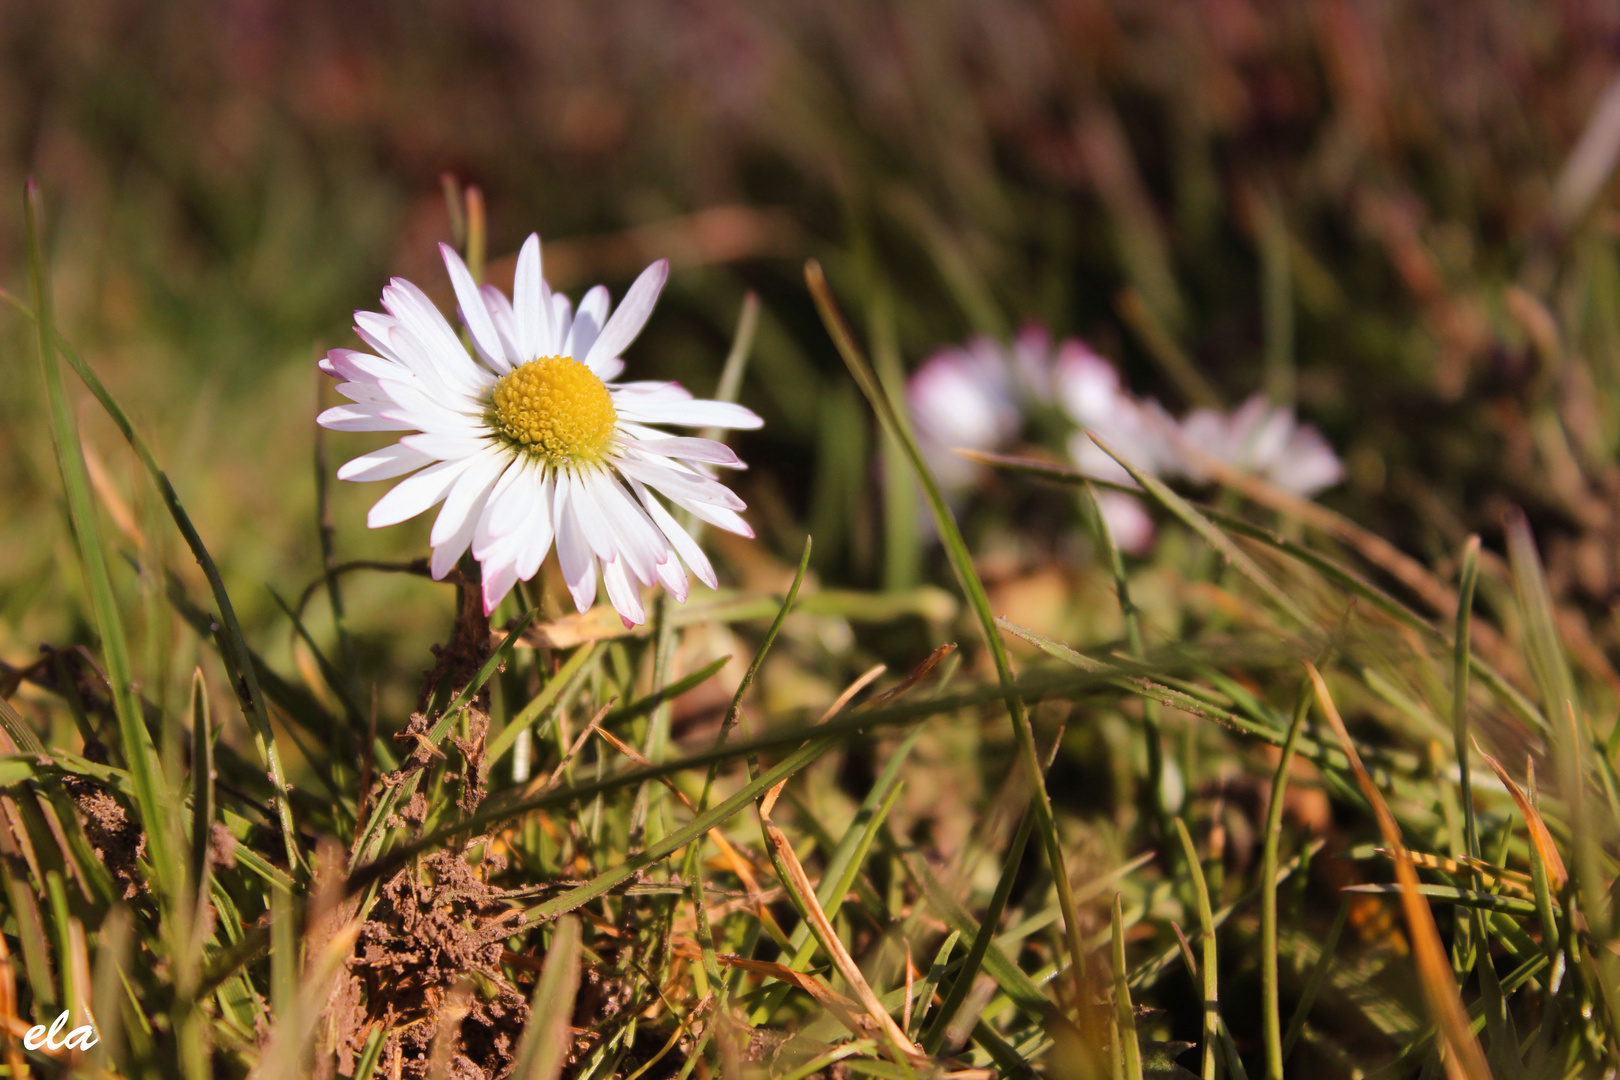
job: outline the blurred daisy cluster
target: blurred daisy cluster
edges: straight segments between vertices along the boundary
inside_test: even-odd
[[[1055,342],[1046,327],[1030,323],[1007,346],[985,336],[937,351],[911,376],[906,393],[919,444],[942,487],[955,499],[964,499],[983,477],[984,469],[955,451],[999,452],[1012,449],[1034,429],[1036,417],[1058,417],[1064,451],[1078,469],[1099,480],[1136,487],[1129,473],[1097,440],[1142,473],[1200,484],[1210,482],[1210,461],[1239,470],[1295,495],[1309,498],[1341,481],[1344,466],[1319,430],[1297,420],[1292,409],[1256,395],[1231,412],[1199,407],[1177,421],[1157,400],[1133,396],[1113,364],[1077,338]],[[1154,543],[1154,522],[1139,498],[1121,490],[1097,489],[1097,504],[1119,548],[1138,555]]]

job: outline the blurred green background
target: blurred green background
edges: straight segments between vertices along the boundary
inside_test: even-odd
[[[976,330],[1004,336],[1030,318],[1087,339],[1120,364],[1133,388],[1182,411],[1210,391],[1228,406],[1263,388],[1323,429],[1347,462],[1350,479],[1323,499],[1429,561],[1477,529],[1496,547],[1502,509],[1515,502],[1532,514],[1559,597],[1588,609],[1599,648],[1611,649],[1620,422],[1620,226],[1608,176],[1620,141],[1620,7],[1600,0],[1369,3],[1356,0],[1054,0],[1050,2],[588,2],[328,3],[285,0],[149,3],[73,0],[0,6],[0,203],[0,278],[23,294],[21,182],[31,174],[44,186],[61,324],[151,439],[225,572],[251,636],[289,638],[265,584],[290,597],[318,574],[314,452],[320,351],[354,343],[347,322],[396,273],[444,295],[434,243],[452,234],[440,178],[446,172],[484,191],[492,260],[540,230],[554,283],[575,294],[598,279],[620,291],[645,261],[670,255],[676,267],[658,314],[629,355],[633,373],[676,377],[710,392],[747,288],[759,291],[766,313],[743,397],[768,423],[739,446],[754,468],[739,481],[767,553],[790,559],[811,530],[823,583],[883,585],[884,540],[870,419],[814,317],[799,274],[804,256],[819,257],[863,332],[891,333],[905,366]],[[20,317],[0,317],[0,659],[26,664],[40,641],[83,637],[32,344]],[[356,576],[350,608],[376,662],[409,663],[444,631],[445,598],[418,578]],[[373,534],[362,523],[381,485],[334,485],[332,510],[340,558],[408,559],[424,551],[429,518]],[[83,409],[88,441],[139,535],[175,566],[186,563],[105,418]],[[1037,578],[1063,546],[1024,496],[1000,494],[999,510],[1030,525],[999,574]],[[329,470],[368,443],[340,434],[329,439]]]

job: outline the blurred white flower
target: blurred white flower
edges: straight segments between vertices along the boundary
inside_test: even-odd
[[[947,492],[957,493],[972,485],[981,468],[954,452],[957,448],[992,452],[1015,439],[1022,425],[1022,415],[1005,352],[994,340],[979,336],[963,347],[951,347],[935,353],[912,376],[907,387],[907,399],[919,447],[936,479]]]
[[[1029,407],[1056,404],[1081,430],[1070,440],[1070,451],[1080,468],[1099,479],[1131,484],[1129,474],[1084,434],[1092,430],[1138,466],[1157,473],[1164,461],[1173,424],[1156,403],[1138,403],[1121,389],[1118,373],[1108,361],[1072,338],[1054,346],[1046,328],[1031,324],[1006,348],[986,336],[937,352],[912,375],[906,393],[920,448],[937,480],[948,493],[960,494],[982,477],[983,469],[954,452],[958,448],[989,452],[1007,447],[1019,436]],[[1119,492],[1099,492],[1098,504],[1120,548],[1138,554],[1150,547],[1154,534],[1151,516],[1135,497]]]
[[[1155,400],[1139,401],[1122,388],[1118,372],[1111,363],[1078,341],[1070,340],[1060,345],[1052,379],[1058,402],[1080,429],[1069,439],[1069,453],[1082,472],[1101,480],[1136,486],[1128,471],[1092,439],[1094,434],[1141,472],[1157,475],[1171,465],[1173,422]],[[1097,504],[1119,548],[1138,555],[1150,548],[1155,535],[1152,519],[1138,498],[1120,491],[1097,491]]]
[[[396,277],[381,295],[387,314],[357,311],[355,331],[374,353],[334,349],[319,363],[353,404],[325,410],[317,421],[336,431],[411,431],[394,444],[353,459],[338,470],[338,478],[359,481],[406,477],[372,506],[367,519],[372,529],[397,524],[443,502],[430,534],[432,575],[442,579],[469,548],[481,564],[484,610],[490,613],[518,581],[534,576],[555,540],[561,570],[579,611],[588,610],[597,595],[598,567],[610,601],[628,626],[646,621],[639,588],[659,581],[682,603],[689,593],[684,565],[713,588],[717,583],[712,565],[655,494],[709,523],[744,536],[754,535],[740,515],[744,502],[708,474],[704,466],[744,467],[728,446],[711,440],[672,436],[649,424],[757,429],[761,418],[736,404],[695,399],[675,382],[612,382],[625,367],[620,355],[642,329],[668,276],[667,261],[655,262],[642,273],[610,316],[610,296],[602,285],[588,291],[574,312],[567,297],[552,292],[543,278],[539,238],[531,234],[519,253],[512,300],[491,285],[480,289],[457,253],[440,245],[473,350],[470,355],[447,320],[418,287]]]
[[[1256,476],[1281,489],[1307,498],[1343,480],[1345,470],[1330,445],[1315,427],[1299,423],[1290,407],[1271,405],[1263,396],[1255,395],[1233,414],[1223,414],[1211,409],[1197,409],[1182,420],[1179,438],[1197,453],[1186,454],[1181,470],[1193,480],[1204,481],[1209,478],[1198,462],[1199,453]]]

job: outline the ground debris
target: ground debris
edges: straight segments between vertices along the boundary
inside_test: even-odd
[[[352,1076],[353,1062],[370,1031],[380,1023],[388,1033],[376,1074],[414,1080],[428,1076],[433,1039],[441,1026],[442,1013],[453,1005],[467,1010],[452,1038],[448,1075],[456,1080],[500,1080],[511,1073],[515,1051],[529,1012],[526,998],[501,975],[502,943],[512,933],[511,906],[458,853],[438,852],[398,872],[384,885],[370,918],[363,924],[349,968],[350,978],[337,1007],[339,1073]],[[451,1002],[453,987],[471,976],[475,989],[465,1001]]]
[[[138,867],[138,860],[145,850],[146,838],[140,827],[132,821],[122,805],[100,784],[82,777],[63,776],[63,786],[73,800],[86,836],[92,847],[111,873],[123,899],[128,900],[147,891],[146,883]]]

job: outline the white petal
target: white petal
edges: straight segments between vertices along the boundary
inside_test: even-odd
[[[689,511],[700,519],[732,533],[750,538],[754,536],[752,528],[734,511],[721,507],[699,502],[691,502],[675,497],[671,497],[673,502]]]
[[[557,476],[554,516],[559,564],[578,611],[585,612],[592,606],[596,593],[596,559],[585,539],[573,505],[574,478],[564,471]]]
[[[400,443],[438,460],[454,460],[469,457],[482,451],[488,447],[489,441],[482,436],[435,432],[421,432],[401,438]]]
[[[435,458],[402,443],[395,443],[352,459],[338,469],[336,475],[338,479],[358,482],[389,479],[400,476],[431,463]]]
[[[404,521],[421,513],[442,500],[473,458],[442,462],[428,467],[401,481],[374,504],[368,514],[367,523],[369,528],[381,528]]]
[[[452,537],[466,535],[460,546],[463,551],[470,542],[472,531],[483,508],[484,500],[502,474],[511,464],[510,452],[503,448],[492,447],[469,461],[467,469],[452,487],[430,533],[430,542],[435,548],[449,543]]]
[[[354,402],[366,404],[393,405],[394,401],[382,387],[374,380],[348,381],[339,383],[333,388],[340,394]]]
[[[580,358],[588,356],[608,316],[611,303],[609,291],[603,286],[597,285],[587,292],[580,303],[561,350],[564,355]],[[605,364],[589,365],[592,371],[605,380],[608,376],[602,374]]]
[[[548,346],[548,355],[570,355],[563,351],[571,330],[571,303],[564,293],[553,293],[550,298],[552,315],[551,330],[551,340]]]
[[[483,565],[482,595],[484,615],[489,616],[517,583],[518,575],[515,564],[507,563],[496,567]]]
[[[615,462],[620,471],[643,482],[670,497],[692,502],[701,502],[736,510],[745,509],[747,504],[722,484],[710,478],[677,466],[670,462],[644,458],[635,453],[635,447],[633,443]]]
[[[625,362],[621,359],[615,358],[598,363],[592,370],[605,383],[610,382],[625,370]]]
[[[627,566],[643,584],[650,585],[655,578],[657,564],[669,556],[670,549],[668,543],[637,502],[632,499],[611,472],[602,472],[592,479],[591,492],[598,505],[607,517],[616,548],[624,558]]]
[[[490,535],[496,537],[510,535],[526,522],[533,504],[538,500],[550,500],[552,494],[544,465],[532,461],[527,468],[519,475],[513,489],[493,511],[489,525]]]
[[[730,447],[718,441],[691,437],[666,437],[637,441],[637,449],[645,453],[691,461],[696,461],[735,468],[747,468]]]
[[[619,548],[615,531],[607,511],[598,501],[595,474],[577,472],[571,475],[569,496],[571,515],[590,549],[604,563],[618,556]]]
[[[420,288],[403,278],[393,278],[382,294],[383,304],[398,321],[398,325],[388,337],[391,346],[405,361],[404,349],[413,345],[421,357],[408,363],[421,374],[424,363],[451,385],[466,389],[478,386],[478,367],[445,317]],[[406,331],[404,337],[410,341],[402,340],[398,330]]]
[[[516,366],[539,357],[543,348],[552,340],[551,313],[543,300],[543,273],[541,245],[537,234],[531,233],[520,249],[514,279],[513,291],[518,353],[512,359]]]
[[[692,400],[694,395],[677,382],[658,380],[638,380],[621,384],[615,388],[615,394],[667,396],[684,401]]]
[[[433,580],[442,580],[457,563],[468,548],[476,522],[474,516],[468,515],[463,521],[461,527],[441,543],[431,548],[430,572]],[[488,496],[487,491],[481,492],[478,499],[479,503]]]
[[[515,312],[509,299],[496,286],[486,283],[479,288],[487,310],[500,338],[504,352],[508,358],[520,356],[522,352],[518,343]]]
[[[672,555],[657,566],[657,578],[679,603],[685,603],[689,596],[689,582],[678,558]]]
[[[498,371],[508,371],[513,365],[502,347],[499,336],[484,304],[477,285],[462,259],[450,245],[441,242],[439,247],[457,297],[463,321],[476,350],[483,359]]]
[[[540,495],[522,526],[519,538],[518,572],[521,579],[528,580],[534,576],[551,547],[554,537],[554,522],[552,496],[553,479],[548,475],[542,484]]]
[[[359,432],[412,430],[417,426],[408,422],[381,416],[383,406],[356,404],[334,406],[324,411],[317,418],[317,423],[331,430]]]
[[[343,348],[330,350],[321,363],[322,370],[332,375],[353,381],[383,378],[392,378],[408,381],[417,377],[403,365],[395,361],[356,350]]]
[[[622,560],[612,560],[603,565],[603,579],[611,604],[620,615],[627,627],[644,623],[646,618],[640,599],[639,592],[631,581]]]
[[[731,403],[704,399],[678,400],[667,397],[645,398],[632,396],[621,404],[620,395],[616,394],[614,403],[619,414],[626,419],[648,423],[675,424],[694,427],[715,427],[739,429],[756,429],[763,426],[763,419],[745,407]]]
[[[684,563],[706,584],[713,589],[718,589],[718,580],[712,565],[697,543],[647,489],[645,485],[632,481],[633,489],[643,506],[671,544]]]
[[[515,498],[512,490],[533,467],[531,460],[523,459],[514,463],[501,474],[485,501],[474,531],[471,549],[474,557],[483,562],[487,557],[497,562],[514,560],[517,543],[498,544],[499,537],[491,531],[491,523],[499,507],[509,500],[515,500],[525,513],[528,505],[519,494]]]
[[[669,267],[667,260],[659,260],[645,269],[633,284],[592,345],[585,361],[586,366],[594,370],[597,364],[620,356],[644,326],[668,277]]]

